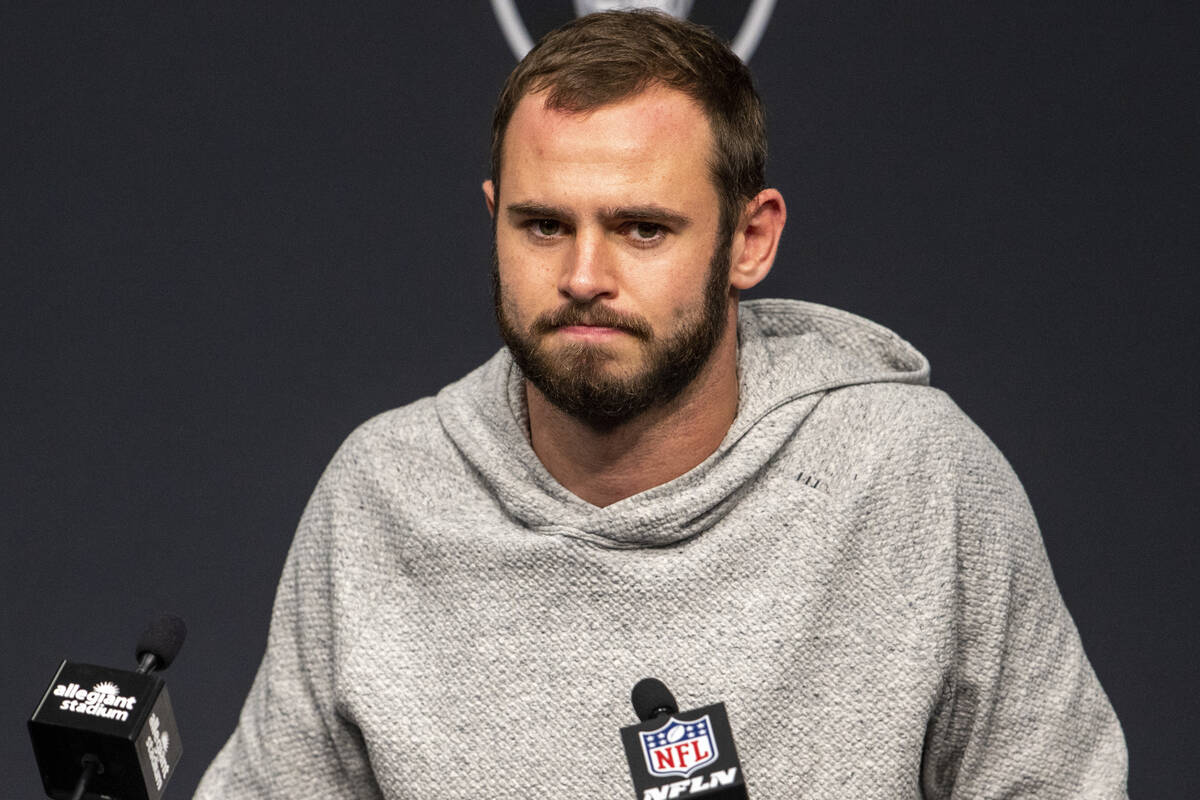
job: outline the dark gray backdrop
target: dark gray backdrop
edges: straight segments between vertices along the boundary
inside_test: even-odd
[[[308,3],[108,4],[6,3],[0,9],[2,178],[0,182],[0,327],[3,333],[3,667],[0,750],[6,797],[41,796],[24,724],[61,657],[132,667],[132,642],[153,612],[170,609],[186,617],[192,634],[169,678],[186,752],[168,796],[186,798],[231,728],[261,654],[275,582],[299,511],[340,439],[367,416],[435,391],[496,349],[486,286],[488,226],[482,199],[490,103],[514,59],[485,1],[457,3],[363,2],[345,8]],[[759,294],[798,297],[843,307],[891,326],[931,357],[934,377],[998,443],[1028,487],[1063,594],[1127,732],[1135,796],[1184,798],[1200,794],[1194,755],[1200,696],[1196,686],[1197,356],[1197,15],[1187,5],[876,3],[780,1],[752,63],[771,113],[771,181],[786,194],[791,215],[776,269]],[[731,37],[745,3],[698,0],[694,14]],[[535,34],[569,17],[569,2],[522,3]]]

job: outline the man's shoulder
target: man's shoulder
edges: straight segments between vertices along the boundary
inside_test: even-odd
[[[453,448],[438,418],[434,397],[429,396],[373,416],[357,426],[346,438],[338,449],[330,465],[331,469],[342,470],[351,466],[355,471],[381,469],[392,471],[409,469],[413,465],[431,465],[453,459]]]
[[[871,382],[840,387],[830,391],[822,404],[846,413],[852,408],[858,409],[857,414],[880,430],[891,431],[900,436],[925,438],[934,433],[944,432],[952,438],[963,436],[972,437],[981,433],[973,421],[944,390],[929,385],[894,382]]]
[[[821,402],[818,414],[842,448],[867,450],[876,458],[913,469],[931,470],[940,473],[962,472],[1009,473],[1011,468],[995,444],[945,391],[926,385],[898,383],[867,383],[859,385],[845,386],[829,392]]]
[[[400,446],[416,444],[430,439],[438,425],[434,396],[426,396],[402,406],[390,409],[374,415],[357,426],[347,438],[347,443],[356,446]]]
[[[359,487],[377,484],[395,489],[430,485],[437,482],[466,480],[471,471],[463,450],[464,429],[473,432],[492,423],[506,400],[502,395],[504,360],[498,355],[438,392],[376,415],[357,426],[341,444],[326,470],[322,481],[344,486],[346,482]]]

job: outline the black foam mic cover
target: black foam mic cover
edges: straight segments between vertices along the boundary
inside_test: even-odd
[[[148,626],[139,638],[136,649],[136,658],[141,662],[147,654],[155,657],[154,668],[162,670],[168,668],[178,654],[186,637],[186,627],[182,619],[174,615],[164,614]]]
[[[652,677],[648,677],[640,680],[632,689],[631,700],[636,714],[639,720],[646,721],[663,714],[670,714],[678,711],[678,706],[672,694],[662,681]]]

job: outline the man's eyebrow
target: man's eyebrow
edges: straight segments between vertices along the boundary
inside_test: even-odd
[[[542,218],[560,220],[570,222],[574,220],[574,214],[563,208],[537,203],[523,202],[507,205],[506,210],[509,217],[530,218]]]
[[[679,230],[693,223],[690,217],[659,205],[645,205],[602,208],[598,215],[600,219],[609,222],[628,219],[661,224]],[[506,211],[510,218],[514,217],[523,219],[540,218],[560,220],[575,223],[575,214],[570,210],[560,207],[534,202],[517,202],[507,206]]]
[[[602,219],[611,220],[629,219],[646,222],[656,223],[676,229],[682,229],[691,224],[692,220],[683,214],[661,206],[651,204],[638,206],[627,206],[603,209],[600,215]]]

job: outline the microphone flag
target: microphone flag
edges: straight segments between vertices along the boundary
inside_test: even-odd
[[[680,798],[703,798],[707,800],[745,800],[747,793],[724,703],[719,703],[687,711],[663,714],[635,725],[622,728],[621,735],[636,796],[640,800],[676,800]]]
[[[48,797],[69,798],[80,775],[82,759],[87,755],[98,759],[103,768],[89,782],[86,796],[106,796],[128,800],[159,800],[183,752],[165,681],[156,675],[63,661],[28,724],[37,762]]]

